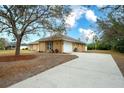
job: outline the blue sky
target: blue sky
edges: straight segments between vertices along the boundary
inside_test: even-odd
[[[75,17],[75,22],[68,32],[68,35],[72,37],[77,39],[79,38],[83,41],[87,43],[91,43],[92,41],[93,36],[98,34],[96,34],[97,31],[97,27],[96,29],[97,24],[96,23],[98,18],[105,17],[105,15],[101,12],[100,8],[104,6],[92,6],[87,8],[83,6],[74,6],[73,10],[74,10],[75,15],[77,14],[78,18],[76,19]],[[87,36],[89,38],[88,41],[86,40]],[[82,11],[82,13],[80,14],[78,14],[80,12]],[[72,19],[70,18],[72,21],[73,19],[72,17]]]
[[[105,17],[104,13],[103,15],[101,11],[98,10],[102,7],[104,6],[93,6],[93,5],[90,7],[81,6],[77,5],[79,6],[71,6],[72,10],[72,11],[68,17],[66,18],[66,22],[69,26],[70,24],[70,27],[68,31],[67,30],[67,35],[74,38],[78,39],[80,38],[83,42],[90,43],[92,42],[92,39],[94,35],[98,35],[95,32],[97,31],[96,26],[97,19],[101,17]],[[43,37],[43,33],[39,33],[41,34],[40,36],[34,35],[29,35],[29,38],[28,39],[24,39],[23,42],[28,43],[32,42],[39,39]],[[8,36],[5,34],[1,34],[1,37],[8,38],[9,42],[10,41],[12,40],[12,36],[10,36],[12,35]],[[45,35],[48,36],[49,36],[49,34]],[[88,40],[85,39],[88,38]]]

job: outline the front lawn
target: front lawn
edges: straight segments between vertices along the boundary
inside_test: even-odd
[[[28,78],[42,72],[51,68],[60,64],[67,62],[76,58],[78,57],[76,55],[62,54],[58,54],[42,53],[38,53],[34,55],[38,56],[34,59],[30,60],[17,61],[9,62],[0,62],[0,87],[7,87],[18,82]]]
[[[111,54],[119,68],[123,75],[124,77],[124,53],[120,53],[115,51],[103,50],[88,50],[88,52],[95,53],[100,53]]]

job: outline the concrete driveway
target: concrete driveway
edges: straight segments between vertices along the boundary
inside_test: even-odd
[[[35,87],[40,88],[38,87],[53,88],[58,88],[56,87],[63,88],[70,88],[68,87],[75,88],[85,88],[83,87],[92,88],[92,87],[99,88],[97,87],[105,88],[120,87],[124,87],[124,79],[119,69],[116,64],[111,55],[105,54],[87,53],[72,53],[79,56],[80,57],[71,61],[55,67],[49,70],[35,76],[20,82],[14,85],[10,86],[11,88],[20,87],[24,88],[27,87]]]

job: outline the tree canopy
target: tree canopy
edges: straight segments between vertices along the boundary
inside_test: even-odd
[[[11,33],[15,39],[16,41],[16,53],[14,54],[19,55],[20,53],[20,45],[23,38],[25,36],[29,34],[33,34],[37,33],[41,31],[60,32],[66,31],[66,27],[65,23],[66,15],[67,17],[71,10],[69,7],[70,6],[59,6],[41,5],[36,6],[14,5],[2,5],[4,6],[0,6],[0,32],[7,32],[9,34]]]
[[[102,9],[104,14],[105,12],[108,8],[110,12],[108,13],[107,18],[108,19],[98,19],[98,22],[97,22],[99,26],[100,30],[100,32],[101,30],[103,34],[102,37],[102,42],[109,42],[107,43],[111,45],[111,48],[119,50],[124,51],[124,43],[120,43],[123,42],[124,42],[124,6],[118,5],[114,6],[107,6]]]
[[[7,48],[5,47],[7,47],[9,42],[4,38],[0,38],[0,50],[3,50]]]

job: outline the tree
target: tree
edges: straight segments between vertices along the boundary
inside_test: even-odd
[[[0,37],[0,50],[3,50],[4,49],[4,45],[2,39]]]
[[[5,50],[8,45],[8,41],[4,38],[0,38],[0,49],[4,50],[4,48]]]
[[[12,34],[16,41],[16,50],[15,55],[19,55],[20,53],[20,45],[22,40],[24,36],[27,36],[27,34],[34,34],[39,32],[40,31],[47,31],[54,32],[61,31],[59,32],[65,31],[66,27],[65,26],[65,17],[69,14],[70,10],[71,9],[67,6],[51,6],[47,5],[43,6],[23,6],[15,5],[17,6],[12,5],[8,6],[6,5],[2,5],[4,6],[0,6],[0,32],[7,32],[8,34]]]
[[[110,12],[108,14],[106,19],[99,19],[97,22],[103,34],[102,37],[102,42],[108,42],[109,47],[110,46],[112,46],[113,50],[114,49],[118,47],[118,44],[121,40],[121,42],[124,42],[124,41],[122,41],[124,37],[124,6],[119,5],[115,6],[107,6],[102,9],[106,11],[108,8]],[[123,43],[120,44],[122,44],[121,47],[124,48],[124,47]]]
[[[93,38],[94,47],[95,51],[98,45],[98,39],[97,35],[94,35]]]

